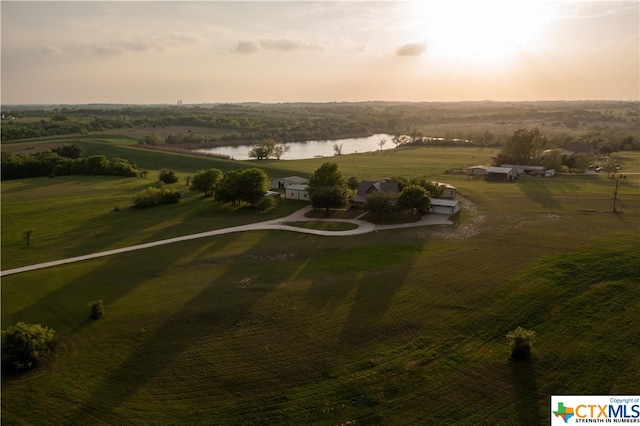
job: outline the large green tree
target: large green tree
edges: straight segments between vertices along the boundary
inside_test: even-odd
[[[367,195],[362,206],[364,210],[375,213],[379,219],[382,214],[394,211],[396,209],[397,205],[396,205],[398,194],[391,192],[384,192],[378,191]]]
[[[538,156],[540,149],[546,145],[546,137],[536,128],[531,130],[523,129],[516,130],[513,135],[509,138],[499,156],[497,157],[495,162],[499,167],[504,162],[513,164],[526,165],[532,164]],[[501,164],[497,164],[499,159]]]
[[[325,163],[312,174],[309,180],[308,190],[311,203],[314,208],[325,208],[328,215],[330,208],[341,208],[346,205],[348,197],[346,183],[339,170],[337,164],[328,162]]]
[[[231,202],[234,204],[238,204],[243,201],[254,205],[263,197],[267,190],[268,186],[268,179],[266,174],[263,170],[256,168],[241,170],[242,171],[234,170],[230,171],[224,174],[216,191],[216,199],[221,202]]]
[[[213,168],[206,170],[201,170],[191,177],[190,184],[190,189],[197,191],[203,192],[207,196],[211,196],[220,182],[222,178],[223,174],[221,170]]]
[[[252,148],[247,155],[251,158],[255,158],[259,160],[268,159],[271,157],[275,157],[279,159],[287,152],[290,150],[290,146],[282,144],[283,145],[278,145],[275,140],[270,138],[268,139],[263,139],[256,141],[252,143]]]
[[[430,199],[428,193],[422,186],[411,184],[404,187],[398,196],[397,202],[399,207],[401,210],[422,211],[426,211],[430,205]]]

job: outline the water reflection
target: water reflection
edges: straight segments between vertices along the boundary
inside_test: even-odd
[[[285,144],[290,146],[290,151],[284,154],[281,158],[282,160],[301,159],[305,159],[317,157],[333,157],[335,154],[334,146],[337,144],[342,146],[341,153],[344,155],[349,154],[375,151],[381,149],[380,143],[381,139],[386,141],[381,148],[387,150],[396,147],[391,140],[393,136],[386,134],[377,134],[372,136],[360,138],[349,138],[333,140],[316,140],[301,142],[292,142]],[[237,160],[245,160],[249,159],[248,154],[252,147],[251,145],[242,145],[238,146],[232,146],[211,148],[194,150],[196,152],[209,153],[221,155],[225,155]]]

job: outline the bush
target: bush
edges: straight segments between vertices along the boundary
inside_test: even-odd
[[[88,305],[90,309],[90,318],[96,320],[102,318],[104,315],[104,311],[103,300],[99,299],[89,303]]]
[[[145,208],[163,204],[171,204],[178,203],[181,196],[180,191],[171,189],[150,187],[136,194],[133,199],[134,207],[137,208]]]
[[[511,341],[511,358],[518,360],[525,360],[530,358],[532,342],[535,336],[535,332],[519,326],[514,330],[508,333],[506,337]]]
[[[175,172],[176,171],[164,168],[160,170],[159,180],[167,184],[178,182],[178,177]]]
[[[271,196],[265,196],[257,203],[257,207],[259,208],[261,212],[265,212],[275,207],[278,203],[275,197]]]
[[[49,357],[55,331],[39,324],[28,324],[20,322],[15,325],[2,332],[2,367],[10,370],[21,371],[30,369],[45,362]]]

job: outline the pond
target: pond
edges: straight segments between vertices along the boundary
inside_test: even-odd
[[[382,149],[391,149],[395,147],[391,139],[393,136],[386,134],[376,134],[372,136],[357,138],[350,138],[331,140],[315,140],[303,142],[290,142],[285,144],[290,147],[290,151],[284,154],[281,158],[282,160],[301,159],[305,159],[317,157],[332,157],[335,155],[334,144],[342,145],[342,149],[341,153],[344,155],[349,154],[375,151],[381,149],[379,144],[380,140],[387,140]],[[228,156],[236,160],[245,160],[249,159],[248,153],[252,149],[251,145],[233,146],[221,147],[193,150],[196,152],[209,153]]]

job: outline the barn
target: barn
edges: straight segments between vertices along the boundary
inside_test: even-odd
[[[278,189],[287,188],[292,185],[302,185],[307,184],[309,180],[305,178],[297,176],[284,177],[286,178],[274,179],[271,180],[271,189]]]
[[[431,205],[429,211],[436,214],[445,214],[450,216],[458,213],[461,209],[461,205],[460,201],[448,199],[431,199]]]
[[[479,165],[481,166],[477,166],[469,167],[467,170],[467,175],[472,176],[486,175],[487,174],[490,167],[483,165]]]
[[[491,167],[488,169],[488,173],[485,177],[486,179],[505,180],[510,181],[516,179],[516,173],[514,169],[509,167]]]
[[[309,201],[309,195],[307,189],[307,184],[301,185],[297,185],[293,184],[286,187],[285,192],[285,199],[292,200],[300,200]]]

